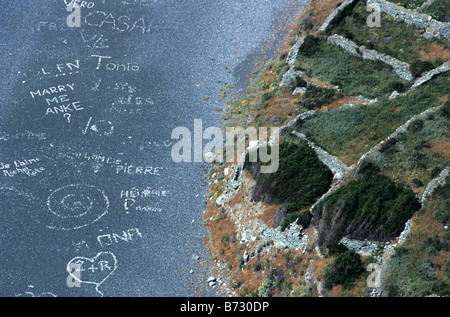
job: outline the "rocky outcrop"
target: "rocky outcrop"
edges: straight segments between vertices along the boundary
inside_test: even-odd
[[[339,243],[345,246],[348,250],[353,250],[357,253],[363,256],[367,256],[372,254],[378,251],[383,245],[384,244],[376,241],[363,240],[365,241],[363,241],[354,239],[350,239],[346,237],[345,237],[341,239]]]
[[[299,51],[304,42],[305,37],[301,36],[296,42],[290,50],[287,57],[286,62],[290,67],[286,73],[283,76],[280,83],[280,87],[289,86],[293,84],[296,80],[297,76],[303,77],[304,73],[296,70],[295,71],[294,67],[298,54]]]
[[[293,66],[290,67],[290,68],[283,76],[280,83],[280,87],[287,87],[294,84],[295,82],[297,77],[303,77],[305,73],[295,70]]]
[[[216,200],[216,204],[219,206],[225,205],[224,204],[229,201],[239,187],[241,183],[242,176],[245,160],[246,150],[241,156],[238,162],[235,167],[234,171],[233,176],[230,180],[227,180],[224,191]]]
[[[284,231],[281,231],[281,227],[275,228],[270,228],[259,219],[255,219],[243,225],[238,231],[240,240],[240,243],[250,243],[258,240],[259,245],[271,243],[276,248],[285,249],[283,248],[304,249],[308,242],[308,236],[303,231],[302,226],[295,223],[290,224]]]
[[[428,39],[436,38],[450,40],[450,23],[439,22],[435,20],[430,16],[426,14],[416,12],[394,4],[390,2],[383,0],[368,0],[366,5],[378,6],[382,11],[391,16],[395,18],[403,21],[407,24],[411,25],[416,28],[424,31],[422,35]]]
[[[366,60],[379,61],[393,68],[394,72],[400,77],[406,80],[413,80],[414,77],[411,73],[409,64],[401,61],[390,56],[376,51],[368,49],[364,46],[359,46],[352,41],[338,34],[335,34],[327,38],[327,42],[333,45],[341,48],[353,55]]]

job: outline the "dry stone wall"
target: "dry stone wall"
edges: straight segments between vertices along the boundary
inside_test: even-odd
[[[446,72],[450,70],[450,61],[446,62],[440,66],[424,74],[419,78],[415,81],[411,88],[414,89],[423,84],[431,79],[435,76],[442,73]]]
[[[346,0],[343,2],[326,18],[324,22],[319,29],[319,31],[325,31],[336,16],[346,7],[354,2],[356,0]]]
[[[407,24],[411,25],[416,28],[424,31],[423,36],[428,39],[436,38],[450,40],[450,23],[446,22],[440,22],[433,19],[429,15],[406,9],[406,8],[396,5],[393,3],[383,0],[368,0],[366,5],[374,5],[379,7],[382,11],[391,16],[403,21]]]
[[[364,46],[359,46],[352,41],[338,34],[335,34],[328,37],[327,42],[333,45],[341,48],[347,51],[351,54],[355,56],[359,57],[363,59],[375,61],[380,61],[392,67],[396,74],[400,77],[408,81],[413,80],[414,77],[411,73],[409,64],[401,61],[390,56],[376,51],[368,49]]]

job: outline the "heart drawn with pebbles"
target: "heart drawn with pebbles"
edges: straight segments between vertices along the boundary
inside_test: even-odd
[[[117,260],[114,254],[110,252],[99,252],[94,258],[90,258],[78,256],[69,261],[67,265],[67,271],[74,280],[79,283],[94,284],[97,292],[103,297],[103,293],[98,289],[100,285],[106,281],[117,268]]]

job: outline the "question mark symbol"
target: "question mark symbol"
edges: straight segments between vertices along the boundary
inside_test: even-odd
[[[68,122],[69,123],[70,123],[70,119],[71,115],[69,113],[65,113],[63,116],[67,118]]]

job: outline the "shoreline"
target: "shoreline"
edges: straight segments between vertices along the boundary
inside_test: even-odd
[[[298,32],[299,24],[311,8],[311,5],[314,1],[309,0],[302,10],[298,13],[296,18],[292,18],[288,25],[284,27],[284,35],[283,39],[275,41],[271,40],[267,43],[263,45],[263,49],[272,44],[272,47],[269,51],[271,52],[270,56],[264,55],[264,58],[255,62],[249,74],[245,87],[242,88],[240,95],[245,94],[245,91],[250,87],[252,83],[264,69],[264,61],[270,61],[282,55],[287,51],[290,53],[295,47],[296,44],[292,45],[292,41],[296,38],[292,38],[292,33]],[[208,280],[209,286],[215,288],[214,292],[218,294],[218,296],[225,296],[234,297],[236,293],[231,285],[233,281],[229,277],[229,273],[227,269],[227,263],[222,263],[215,260],[220,251],[217,250],[213,251],[214,247],[210,238],[212,233],[208,228],[208,235],[205,239],[205,244],[207,248],[207,252],[213,260],[212,261],[214,266],[210,268],[213,274]],[[224,163],[225,169],[232,169],[235,164]],[[215,181],[215,177],[208,177],[208,189],[211,185],[211,181]],[[272,43],[279,41],[278,47]],[[206,204],[210,205],[210,200],[208,200]],[[203,222],[207,221],[203,215]],[[202,212],[205,216],[206,209]],[[238,95],[233,98],[238,98],[239,94]],[[297,42],[298,38],[294,41]]]

